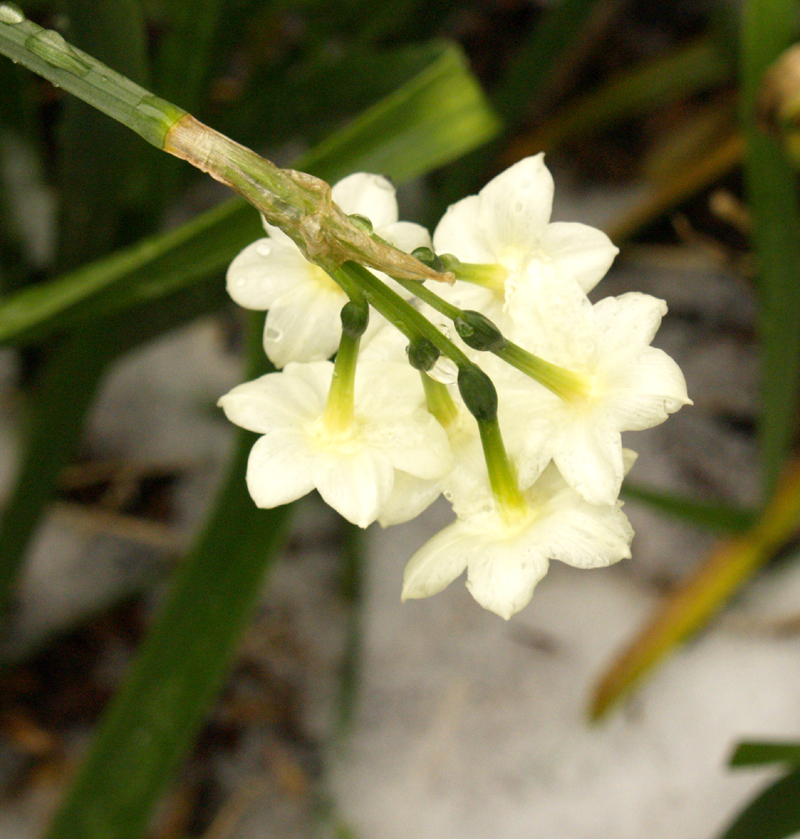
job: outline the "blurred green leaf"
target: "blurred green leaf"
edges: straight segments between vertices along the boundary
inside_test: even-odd
[[[623,485],[621,495],[627,500],[641,502],[670,516],[684,520],[690,523],[713,529],[732,532],[741,532],[752,526],[756,518],[756,513],[720,504],[709,504],[645,488],[626,481]]]
[[[105,714],[99,731],[65,801],[45,835],[51,839],[135,839],[143,834],[162,789],[186,753],[229,668],[237,644],[285,531],[289,508],[258,510],[248,495],[244,479],[247,457],[257,435],[240,431],[224,488],[199,540],[175,580],[170,597],[124,685]],[[251,374],[265,371],[261,335],[264,317],[251,316]]]
[[[770,785],[753,801],[742,812],[728,829],[721,835],[720,839],[785,839],[800,831],[800,768]]]
[[[245,202],[235,199],[201,215],[182,227],[153,237],[120,253],[0,301],[0,344],[40,340],[52,334],[122,310],[134,304],[151,301],[225,267],[244,245],[263,234],[257,214]],[[355,170],[383,172],[399,181],[419,176],[486,141],[498,127],[477,83],[467,69],[461,52],[455,46],[443,44],[431,64],[422,72],[294,164],[332,182]]]
[[[750,0],[743,5],[741,49],[741,116],[747,149],[745,156],[745,177],[754,231],[753,239],[758,271],[760,300],[759,331],[761,354],[762,399],[759,429],[762,452],[765,496],[769,496],[789,452],[796,429],[800,388],[800,283],[797,278],[800,264],[800,215],[795,174],[779,140],[765,133],[758,121],[758,100],[765,71],[796,36],[797,5],[795,0]]]
[[[525,143],[538,149],[548,149],[582,134],[603,130],[614,123],[653,111],[675,101],[719,85],[733,77],[733,67],[712,41],[704,40],[683,47],[677,51],[611,79],[595,90],[585,95],[542,125]]]
[[[779,742],[745,741],[738,745],[730,761],[731,767],[736,767],[780,763],[800,764],[800,742]]]
[[[596,684],[591,701],[590,714],[595,719],[602,717],[640,682],[642,678],[686,639],[703,627],[734,593],[785,546],[800,527],[800,460],[796,460],[787,467],[768,506],[750,529],[721,543],[679,588],[665,597],[646,625],[608,667]]]
[[[130,342],[130,324],[122,321],[109,330],[107,325],[94,324],[83,330],[51,341],[42,348],[41,368],[32,394],[26,440],[16,481],[0,520],[0,615],[3,615],[26,549],[43,510],[52,497],[58,475],[71,458],[81,434],[85,414],[109,362]],[[61,203],[61,217],[58,262],[63,268],[102,256],[111,245],[121,222],[124,200],[121,185],[134,162],[136,136],[77,100],[69,99],[59,128],[61,153],[58,166]],[[76,43],[105,57],[113,56],[121,68],[142,81],[147,76],[144,27],[137,0],[114,0],[98,8],[84,0],[68,0],[66,7]],[[148,331],[136,322],[134,340]]]
[[[140,170],[142,146],[140,139],[124,126],[111,120],[91,106],[69,95],[65,99],[59,127],[58,189],[60,206],[58,264],[63,271],[104,255],[113,248],[140,237],[145,232],[121,223],[133,200],[133,174]],[[65,0],[64,8],[69,20],[69,39],[73,44],[138,84],[147,85],[149,76],[147,60],[145,23],[138,0],[112,0],[99,4],[86,0]]]

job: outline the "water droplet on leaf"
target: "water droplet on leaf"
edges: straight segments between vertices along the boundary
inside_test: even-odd
[[[50,65],[67,71],[80,77],[84,76],[91,70],[90,65],[73,50],[59,33],[53,30],[42,30],[30,36],[25,40],[25,48],[41,58]]]
[[[25,18],[23,13],[18,7],[11,3],[2,3],[0,6],[0,22],[11,25],[18,24],[24,21]]]

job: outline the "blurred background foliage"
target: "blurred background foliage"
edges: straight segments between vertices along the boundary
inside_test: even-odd
[[[761,107],[765,71],[797,37],[795,3],[596,0],[457,2],[449,0],[297,0],[62,0],[21,3],[28,18],[58,30],[79,47],[225,134],[271,158],[335,181],[352,170],[378,171],[417,185],[414,220],[433,226],[449,203],[479,189],[487,179],[523,156],[546,149],[550,163],[572,172],[577,183],[638,190],[606,230],[625,252],[627,243],[679,244],[687,229],[758,286],[763,400],[755,423],[763,458],[763,503],[759,509],[730,508],[722,498],[675,498],[638,486],[625,491],[667,513],[732,535],[664,606],[598,685],[592,714],[604,714],[647,670],[715,613],[735,591],[791,541],[800,516],[797,467],[792,465],[800,374],[800,300],[797,196],[793,161],[782,140],[793,131],[792,111]],[[257,214],[242,203],[198,187],[205,177],[146,144],[126,129],[4,58],[0,70],[0,343],[18,353],[26,436],[16,480],[0,521],[0,605],[9,610],[27,548],[50,502],[65,495],[64,471],[79,455],[84,423],[105,374],[119,357],[166,331],[212,312],[240,325],[251,377],[263,371],[259,317],[241,321],[224,294],[224,271],[232,256],[261,233]],[[255,511],[244,489],[243,464],[252,439],[241,433],[226,481],[193,548],[176,569],[169,600],[152,621],[132,671],[100,718],[98,733],[49,830],[52,838],[141,837],[177,768],[186,759],[225,676],[262,581],[284,532],[288,511]],[[8,662],[0,683],[2,727],[16,744],[58,742],[58,726],[21,685],[71,640],[55,637],[24,661]],[[796,769],[756,801],[728,835],[777,839],[800,827]],[[798,745],[750,743],[737,761],[798,763]],[[358,612],[359,534],[348,532],[343,553],[347,592]],[[344,719],[355,687],[359,641],[355,632],[343,672]],[[27,773],[59,756],[59,748],[30,751]],[[187,825],[204,821],[194,814],[175,835],[196,835]],[[722,190],[729,200],[724,212],[712,199]],[[87,615],[80,634],[103,616]]]

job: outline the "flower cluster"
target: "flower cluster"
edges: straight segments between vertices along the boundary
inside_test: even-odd
[[[275,228],[236,257],[227,275],[231,297],[247,308],[268,309],[264,341],[266,353],[281,370],[235,388],[219,401],[231,421],[263,435],[252,449],[246,476],[250,492],[258,506],[271,507],[294,500],[316,488],[328,504],[361,528],[376,520],[385,525],[410,520],[442,494],[451,501],[457,519],[415,553],[406,567],[402,598],[422,598],[439,592],[466,570],[468,589],[481,605],[507,619],[526,605],[552,558],[582,568],[608,565],[630,555],[632,531],[618,499],[621,482],[636,455],[622,448],[620,432],[653,427],[689,401],[682,372],[665,353],[649,346],[667,309],[663,301],[636,292],[591,303],[587,296],[608,269],[618,251],[601,231],[576,223],[549,223],[554,183],[541,154],[516,163],[480,191],[450,207],[430,239],[423,227],[398,221],[394,189],[379,175],[354,174],[333,186],[333,197],[345,212],[368,218],[380,238],[456,275],[456,283],[433,290],[419,283],[377,277],[356,265],[332,276],[305,260],[293,242]]]

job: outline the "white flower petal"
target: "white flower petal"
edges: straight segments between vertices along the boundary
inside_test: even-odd
[[[621,505],[605,506],[590,505],[573,492],[574,500],[570,505],[562,504],[557,511],[543,519],[539,524],[539,535],[543,549],[550,557],[579,568],[587,569],[607,566],[625,558],[630,558],[630,544],[634,534],[631,526],[621,509]]]
[[[614,392],[609,404],[609,412],[621,431],[648,429],[663,422],[669,414],[692,402],[688,397],[683,373],[673,359],[657,348],[645,347],[631,364],[608,379],[608,388]]]
[[[565,426],[553,453],[554,462],[568,484],[591,504],[612,505],[617,499],[624,474],[620,432],[613,428],[598,422],[591,423],[575,421]]]
[[[441,480],[424,480],[403,471],[396,470],[393,490],[378,519],[381,526],[385,527],[406,522],[416,517],[435,501],[441,493]]]
[[[485,236],[485,231],[480,227],[479,216],[480,200],[478,196],[469,196],[450,206],[437,226],[433,236],[434,251],[439,254],[451,253],[463,262],[484,264],[496,262],[495,256]]]
[[[394,468],[387,458],[380,452],[366,448],[362,448],[353,452],[341,453],[334,450],[319,451],[312,464],[312,474],[313,482],[325,502],[352,523],[364,528],[376,520],[391,494],[394,480]]]
[[[552,176],[544,164],[544,154],[540,154],[520,161],[493,179],[480,191],[478,221],[484,231],[484,237],[495,256],[495,261],[503,262],[505,253],[522,252],[531,252],[538,249],[541,236],[550,218],[554,189]]]
[[[464,533],[461,522],[454,522],[431,539],[415,553],[407,564],[404,572],[402,600],[422,598],[434,595],[442,591],[463,572],[467,564],[467,559],[464,547],[471,541],[469,535]]]
[[[619,251],[604,232],[581,223],[556,222],[548,225],[542,233],[540,244],[541,249],[553,263],[559,276],[576,281],[584,292],[589,292],[607,272]]]
[[[285,429],[262,436],[254,445],[249,456],[246,476],[248,491],[259,508],[273,508],[301,498],[313,489],[312,470],[313,459],[300,429]]]
[[[397,222],[375,229],[376,233],[395,247],[409,254],[417,248],[424,247],[431,248],[432,244],[430,235],[426,228],[418,224],[405,221],[397,221]]]
[[[605,297],[593,306],[593,311],[598,337],[598,342],[602,352],[609,353],[621,351],[630,355],[635,348],[648,346],[652,341],[667,311],[667,306],[664,301],[646,294],[635,292],[631,292],[615,297]]]
[[[546,575],[549,564],[548,559],[531,543],[533,539],[521,539],[482,544],[479,551],[474,551],[469,559],[467,587],[477,603],[507,620],[530,602],[536,584]]]
[[[328,359],[337,350],[341,334],[340,312],[348,298],[339,288],[334,286],[306,283],[279,297],[269,310],[265,324],[264,339],[265,352],[276,367],[283,367],[290,362],[308,362]]]
[[[309,365],[289,365],[282,373],[270,373],[255,380],[238,385],[218,401],[230,421],[241,427],[262,434],[276,429],[297,426],[305,419],[320,415],[324,407],[333,367],[328,361]]]
[[[226,276],[226,285],[228,293],[237,304],[245,308],[260,311],[268,309],[278,297],[301,283],[307,282],[309,273],[313,267],[302,255],[293,243],[279,244],[268,238],[263,238],[246,247],[231,263]]]
[[[374,229],[398,222],[398,211],[394,187],[388,179],[379,175],[366,173],[354,173],[337,182],[332,188],[332,198],[346,214],[360,214],[371,220]]]

